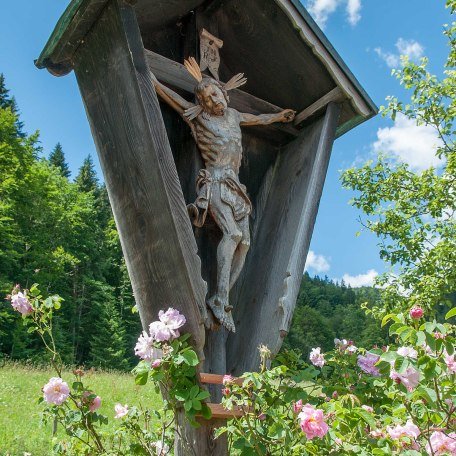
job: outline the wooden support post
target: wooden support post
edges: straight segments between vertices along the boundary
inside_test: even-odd
[[[334,103],[329,103],[325,116],[316,120],[302,130],[301,136],[282,150],[274,167],[264,181],[263,195],[257,199],[265,202],[257,207],[258,214],[254,222],[252,248],[245,267],[246,272],[236,286],[235,321],[237,333],[229,336],[227,344],[227,372],[237,375],[258,369],[260,359],[257,347],[261,344],[267,345],[273,353],[277,353],[289,328],[302,276],[327,169],[339,113],[339,106]]]

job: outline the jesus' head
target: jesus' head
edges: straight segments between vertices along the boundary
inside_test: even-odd
[[[211,115],[218,116],[223,116],[227,108],[228,98],[227,94],[220,83],[214,79],[210,78],[205,78],[200,82],[199,82],[195,89],[195,94],[199,103],[205,112]]]

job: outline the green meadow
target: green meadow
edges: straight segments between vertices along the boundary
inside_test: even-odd
[[[38,404],[42,386],[55,374],[51,369],[40,368],[18,363],[6,363],[0,367],[0,456],[47,456],[51,454],[52,432],[52,425],[44,426],[41,422],[41,414],[42,406]],[[102,397],[102,405],[100,412],[109,417],[109,426],[114,426],[114,405],[118,402],[134,405],[142,404],[152,408],[160,405],[160,398],[150,386],[136,386],[132,375],[124,373],[112,372],[89,371],[84,377],[84,384]],[[64,372],[63,379],[69,383],[74,379],[70,370]]]

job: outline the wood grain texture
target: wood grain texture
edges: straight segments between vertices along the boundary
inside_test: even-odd
[[[206,403],[211,410],[212,414],[212,419],[230,419],[234,417],[241,417],[245,415],[244,411],[239,407],[235,406],[230,410],[226,409],[222,404],[218,403]]]
[[[135,297],[144,327],[157,318],[158,311],[172,306],[185,314],[187,321],[184,331],[191,332],[199,355],[203,358],[206,285],[201,276],[197,249],[158,102],[143,54],[143,48],[134,13],[131,7],[119,0],[111,0],[102,15],[86,37],[84,45],[79,48],[75,60],[75,70],[95,141],[120,237]]]
[[[226,425],[226,418],[214,418],[210,420],[205,420],[201,418],[198,420],[201,426],[197,429],[189,425],[182,410],[176,415],[177,425],[180,430],[181,438],[175,441],[174,452],[175,456],[228,456],[228,450],[227,435],[225,434],[214,440],[214,433],[217,428]]]
[[[237,333],[229,336],[227,344],[227,372],[236,375],[257,369],[260,362],[257,347],[261,344],[267,345],[273,353],[277,353],[289,328],[295,304],[325,178],[339,113],[339,106],[332,102],[328,107],[325,115],[303,129],[300,137],[281,151],[276,163],[265,184],[269,189],[262,197],[263,207],[254,222],[252,248],[246,264],[246,271],[236,290],[237,295],[234,314]]]
[[[294,122],[295,125],[299,125],[324,109],[325,109],[329,102],[339,102],[343,100],[344,96],[342,90],[338,87],[336,87],[330,91],[330,92],[319,99],[311,105],[296,115]]]
[[[205,384],[209,384],[222,385],[225,376],[224,375],[205,373],[200,373],[199,376],[200,382]],[[243,381],[243,379],[235,377],[233,377],[231,381],[239,385],[242,385]]]

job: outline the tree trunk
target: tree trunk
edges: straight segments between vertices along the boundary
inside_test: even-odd
[[[228,456],[228,450],[227,436],[225,434],[214,440],[214,430],[219,427],[225,425],[226,421],[221,419],[201,420],[201,426],[197,428],[192,427],[185,418],[185,414],[183,411],[178,413],[177,418],[177,430],[175,442],[175,456]]]

